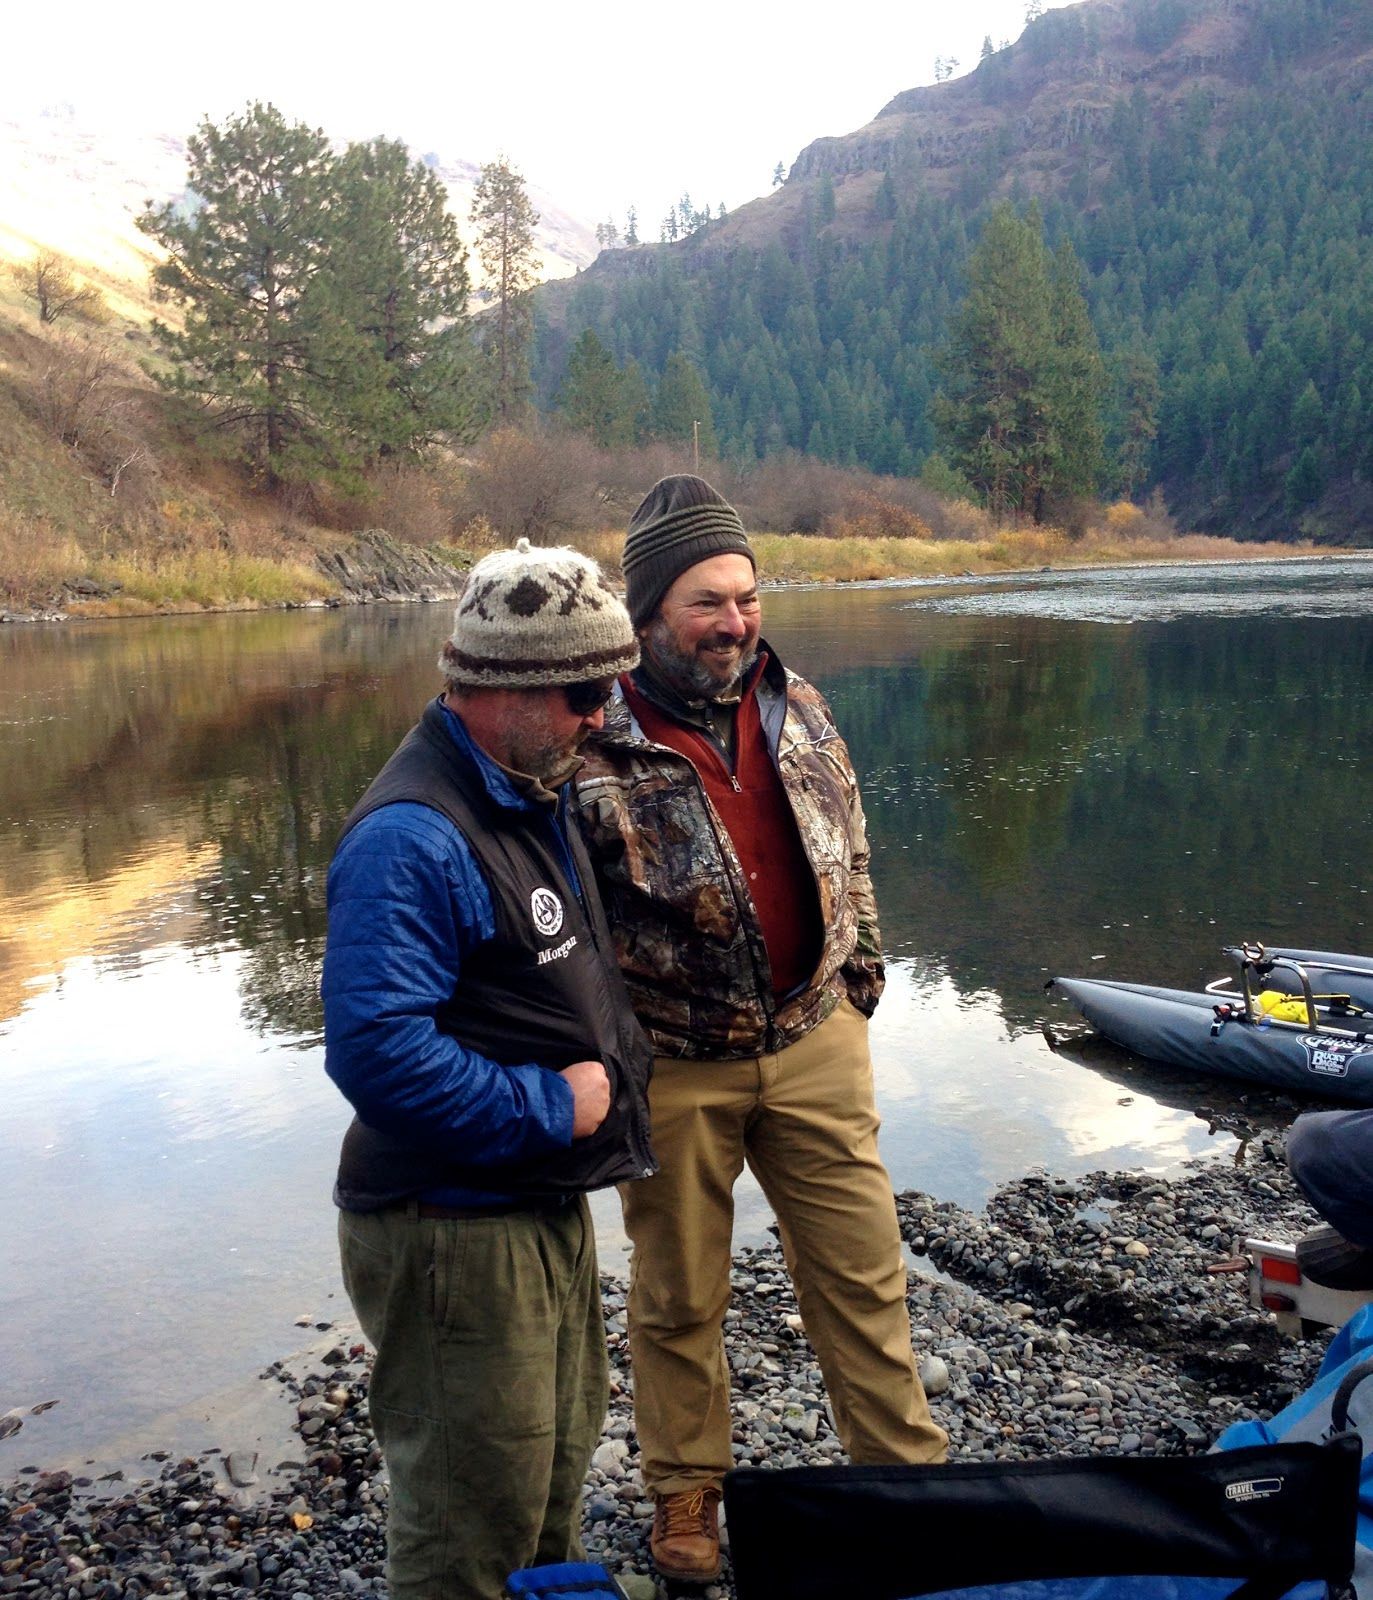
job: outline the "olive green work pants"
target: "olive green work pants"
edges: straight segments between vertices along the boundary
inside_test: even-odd
[[[738,1060],[656,1059],[649,1093],[653,1143],[661,1167],[657,1177],[620,1187],[627,1234],[633,1245],[628,1311],[636,1425],[645,1488],[656,1496],[718,1484],[731,1465],[730,1375],[722,1335],[730,1288],[734,1185],[746,1161],[774,1210],[807,1335],[819,1360],[841,1442],[853,1462],[863,1464],[943,1461],[948,1439],[931,1419],[912,1350],[904,1261],[891,1183],[877,1151],[878,1126],[865,1017],[844,1000],[828,1019],[780,1053]]]
[[[440,1220],[420,1218],[414,1205],[373,1214],[340,1212],[339,1231],[344,1283],[365,1334],[376,1350],[369,1395],[372,1425],[389,1470],[387,1577],[392,1600],[500,1600],[508,1573],[524,1566],[583,1559],[580,1495],[608,1405],[608,1367],[591,1217],[584,1197],[562,1208]]]

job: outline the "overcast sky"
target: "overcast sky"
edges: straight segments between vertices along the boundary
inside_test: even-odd
[[[936,58],[957,57],[964,72],[976,63],[984,35],[999,43],[1022,32],[1027,0],[964,0],[964,4],[854,0],[816,9],[734,0],[700,0],[674,9],[634,0],[493,5],[440,4],[430,0],[324,6],[289,0],[224,7],[169,0],[71,0],[54,13],[33,5],[13,7],[6,28],[7,106],[21,116],[46,103],[71,102],[80,113],[136,129],[186,133],[207,113],[216,122],[254,98],[272,99],[287,116],[319,125],[335,138],[400,137],[417,150],[481,162],[503,153],[533,181],[590,222],[622,216],[633,201],[647,237],[684,189],[696,203],[734,207],[767,190],[777,161],[788,165],[812,138],[860,128],[898,91],[934,81]]]

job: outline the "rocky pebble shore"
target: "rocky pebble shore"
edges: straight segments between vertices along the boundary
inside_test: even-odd
[[[1291,1237],[1315,1220],[1290,1181],[1276,1136],[1251,1144],[1233,1164],[1207,1160],[1170,1182],[1137,1174],[1097,1174],[1070,1183],[1035,1174],[1002,1188],[978,1215],[915,1192],[897,1197],[904,1238],[940,1275],[913,1275],[909,1304],[925,1382],[955,1459],[1003,1459],[1102,1453],[1163,1455],[1199,1452],[1238,1417],[1269,1414],[1312,1379],[1326,1341],[1285,1341],[1266,1317],[1248,1310],[1243,1277],[1205,1270],[1230,1258],[1247,1232]],[[262,1376],[287,1386],[295,1403],[300,1448],[289,1462],[263,1463],[238,1455],[147,1462],[149,1477],[115,1484],[31,1469],[0,1489],[0,1594],[35,1600],[138,1600],[149,1595],[312,1599],[384,1594],[385,1473],[366,1418],[367,1350],[341,1342],[303,1379],[279,1363]],[[726,1331],[735,1387],[736,1461],[780,1467],[843,1460],[779,1249],[766,1246],[737,1253]],[[649,1513],[636,1472],[622,1281],[605,1278],[606,1323],[612,1358],[612,1403],[585,1494],[588,1554],[615,1571],[634,1600],[654,1600],[645,1535]],[[708,1600],[732,1595],[727,1577],[701,1591]]]

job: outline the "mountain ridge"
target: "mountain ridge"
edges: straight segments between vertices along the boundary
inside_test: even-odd
[[[864,127],[806,145],[780,188],[676,243],[605,252],[578,279],[543,290],[542,393],[552,397],[569,342],[589,325],[622,361],[632,356],[652,380],[675,348],[690,354],[705,375],[723,448],[748,460],[784,447],[899,474],[914,472],[937,444],[929,412],[938,377],[932,358],[962,291],[967,254],[993,204],[1039,202],[1049,242],[1074,245],[1099,338],[1114,363],[1139,355],[1159,372],[1158,437],[1145,486],[1162,486],[1183,520],[1211,531],[1308,532],[1318,537],[1373,536],[1373,349],[1373,8],[1364,0],[1088,0],[1044,14],[964,77],[896,94]]]

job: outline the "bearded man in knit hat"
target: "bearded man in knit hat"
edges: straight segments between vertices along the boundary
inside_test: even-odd
[[[651,1052],[632,1015],[579,831],[568,822],[568,782],[619,672],[635,665],[639,650],[628,616],[591,561],[569,549],[532,549],[525,540],[473,567],[439,664],[447,682],[353,809],[330,868],[324,986],[326,1070],[357,1112],[344,1140],[335,1193],[345,1287],[376,1355],[368,1394],[372,1423],[390,1472],[387,1573],[392,1600],[500,1600],[508,1573],[523,1566],[580,1560],[581,1490],[608,1404],[607,1360],[587,1191],[652,1173],[645,1102]]]
[[[576,781],[579,806],[632,1002],[656,1053],[650,1103],[660,1175],[621,1192],[633,1252],[628,1325],[642,1475],[655,1504],[651,1551],[662,1575],[704,1581],[718,1572],[720,1480],[732,1463],[729,1379],[721,1328],[729,1300],[734,1182],[747,1162],[774,1210],[805,1327],[825,1378],[840,1439],[854,1463],[911,1463],[943,1460],[948,1440],[931,1419],[912,1353],[904,1264],[891,1185],[879,1157],[867,1028],[884,980],[861,797],[850,759],[823,697],[763,643],[754,555],[737,512],[702,478],[681,474],[658,482],[631,518],[623,559],[629,610],[641,642],[641,663],[624,673]]]

